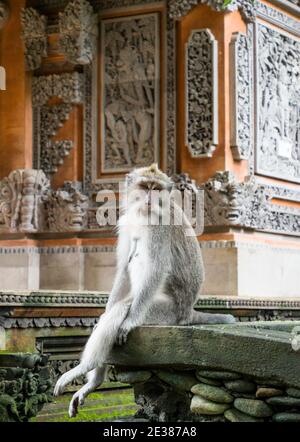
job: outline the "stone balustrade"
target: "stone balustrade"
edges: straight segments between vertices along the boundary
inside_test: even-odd
[[[140,407],[138,415],[152,421],[225,421],[238,422],[275,421],[300,422],[300,355],[296,330],[300,323],[288,321],[282,322],[243,323],[231,325],[176,327],[142,327],[132,332],[126,346],[114,350],[108,362],[114,366],[111,375],[112,379],[131,384],[134,388],[136,402]]]

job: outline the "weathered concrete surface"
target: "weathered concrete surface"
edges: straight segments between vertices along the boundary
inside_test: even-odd
[[[236,372],[249,376],[276,382],[288,386],[300,387],[300,351],[294,351],[291,345],[292,336],[290,332],[293,326],[300,325],[300,323],[295,321],[291,323],[287,321],[283,327],[281,322],[273,324],[262,322],[258,323],[208,326],[152,326],[140,327],[130,334],[127,344],[123,347],[115,347],[107,362],[117,366],[152,368],[161,367],[176,368],[180,369],[189,368],[225,370]]]

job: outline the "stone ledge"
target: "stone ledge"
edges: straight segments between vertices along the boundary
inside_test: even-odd
[[[141,406],[138,414],[150,420],[163,421],[291,421],[300,422],[300,352],[292,349],[292,340],[296,335],[291,333],[295,325],[300,326],[300,322],[281,321],[244,324],[178,327],[140,327],[131,333],[125,347],[115,347],[107,361],[114,366],[113,377],[118,381],[125,380],[134,386],[136,402]]]
[[[280,381],[286,384],[300,388],[300,353],[293,350],[291,344],[293,336],[291,332],[294,326],[300,326],[300,321],[289,321],[279,322],[259,322],[248,325],[243,324],[203,326],[149,326],[141,327],[133,331],[125,347],[115,347],[108,362],[114,365],[135,367],[199,368],[205,368],[237,371],[241,374]]]
[[[18,306],[19,307],[27,306],[34,307],[77,307],[105,307],[109,296],[109,292],[93,291],[65,290],[2,290],[0,293],[0,307]],[[264,298],[227,296],[209,296],[205,295],[200,297],[195,306],[196,308],[215,309],[271,309],[294,310],[300,310],[300,299],[286,297],[268,297]]]

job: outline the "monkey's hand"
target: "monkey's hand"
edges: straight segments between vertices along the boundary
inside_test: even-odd
[[[125,319],[125,320],[119,329],[117,337],[116,342],[118,345],[122,345],[126,343],[129,332],[135,328],[135,326],[130,319]]]

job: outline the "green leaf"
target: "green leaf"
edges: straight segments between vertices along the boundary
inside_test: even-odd
[[[222,8],[223,7],[224,10],[232,1],[233,0],[224,0],[223,4]]]

